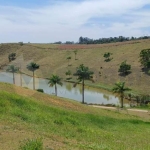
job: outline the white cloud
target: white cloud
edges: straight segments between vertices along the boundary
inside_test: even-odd
[[[98,38],[103,37],[124,35],[125,36],[142,36],[144,31],[143,32],[142,28],[148,28],[150,23],[149,19],[150,15],[150,11],[141,9],[144,5],[150,4],[150,0],[128,0],[124,1],[118,0],[87,0],[85,1],[79,2],[58,1],[51,5],[40,8],[22,8],[11,6],[0,6],[0,21],[1,19],[0,28],[0,34],[1,32],[0,42],[16,42],[20,41],[29,42],[52,42],[60,40],[62,41],[71,40],[77,41],[80,35],[87,36],[93,38]],[[110,25],[108,26],[104,23],[101,24],[92,22],[91,26],[85,26],[91,18],[103,18],[108,17],[109,19],[117,17],[123,19],[125,15],[126,16],[126,22],[120,22],[120,20],[110,21]]]

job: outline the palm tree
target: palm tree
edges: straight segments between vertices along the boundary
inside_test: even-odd
[[[13,73],[13,84],[15,84],[15,73],[18,72],[19,69],[13,65],[11,65],[9,66],[8,67],[6,70],[6,71]]]
[[[114,86],[112,90],[114,93],[118,93],[119,97],[120,95],[121,103],[121,108],[123,108],[123,103],[124,93],[125,91],[129,91],[132,90],[126,87],[125,86],[125,82],[118,82],[116,83],[115,84],[115,88]]]
[[[52,85],[52,88],[55,84],[55,94],[57,97],[57,84],[62,86],[64,84],[60,81],[63,80],[58,76],[56,75],[52,75],[49,79],[48,85],[49,83],[51,87]]]
[[[35,91],[35,84],[34,73],[38,68],[39,70],[39,65],[33,62],[31,62],[31,63],[27,65],[27,68],[28,70],[33,72],[33,88]]]
[[[75,87],[78,83],[82,81],[82,103],[84,103],[84,84],[85,80],[92,80],[90,81],[94,82],[92,74],[93,76],[94,72],[90,71],[89,72],[89,68],[84,66],[82,63],[79,67],[78,66],[75,74],[74,72],[74,76],[78,76],[77,80],[79,81],[75,83],[74,86]]]
[[[75,56],[75,60],[77,60],[76,57],[77,54],[77,50],[72,51],[74,52]]]
[[[69,60],[71,59],[70,55],[68,58],[67,56],[68,63],[68,67],[69,65]]]

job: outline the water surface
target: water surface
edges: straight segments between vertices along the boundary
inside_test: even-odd
[[[98,104],[102,104],[106,105],[107,104],[111,104],[120,105],[120,101],[119,98],[114,95],[110,92],[90,87],[85,87],[85,102],[89,103]],[[81,85],[78,85],[74,88],[72,83],[64,82],[63,81],[63,86],[56,85],[58,90],[57,93],[59,97],[62,97],[71,99],[79,101],[83,100],[82,99],[82,89]],[[33,78],[24,74],[23,73],[20,77],[20,74],[15,74],[15,84],[18,86],[27,87],[31,89],[33,89]],[[51,94],[55,94],[55,92],[54,87],[50,87],[48,84],[48,80],[47,79],[35,78],[35,85],[36,89],[43,89],[44,91],[44,93]],[[13,78],[12,73],[1,72],[0,75],[0,82],[14,83],[13,82]]]

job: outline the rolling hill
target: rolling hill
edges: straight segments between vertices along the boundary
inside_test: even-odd
[[[112,86],[115,82],[120,81],[126,81],[126,85],[135,91],[140,92],[144,94],[149,94],[149,82],[150,78],[148,74],[142,72],[142,67],[139,61],[139,54],[142,49],[150,48],[150,40],[141,40],[139,41],[134,41],[118,43],[103,44],[91,45],[71,45],[39,44],[35,44],[29,43],[22,46],[14,43],[0,44],[0,53],[1,59],[0,64],[2,67],[9,64],[8,58],[8,54],[15,52],[17,55],[17,59],[13,63],[18,66],[22,66],[21,67],[22,72],[32,75],[26,68],[26,66],[29,62],[34,61],[40,65],[40,69],[36,71],[36,76],[45,78],[50,77],[51,74],[57,74],[65,79],[66,77],[65,72],[70,69],[73,74],[77,68],[81,63],[93,70],[95,74],[94,77],[95,81],[94,85],[101,85]],[[125,77],[120,76],[118,72],[119,65],[126,60],[128,64],[131,64],[131,73]],[[103,55],[105,52],[109,52],[113,53],[113,59],[109,62],[105,62]],[[71,55],[70,66],[68,66],[68,61],[66,58]],[[77,60],[75,60],[74,50],[77,50]],[[99,74],[100,71],[101,77]]]

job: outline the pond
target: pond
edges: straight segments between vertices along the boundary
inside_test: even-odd
[[[98,104],[102,104],[106,105],[111,104],[120,105],[120,101],[119,98],[114,95],[110,92],[105,91],[103,90],[90,87],[85,86],[85,102],[87,103]],[[76,100],[81,102],[82,98],[82,88],[80,84],[75,87],[74,89],[73,84],[74,83],[64,82],[63,81],[63,86],[61,86],[57,85],[57,93],[59,97],[62,97],[71,99]],[[23,73],[20,77],[20,74],[15,74],[15,84],[18,86],[27,87],[31,89],[33,89],[33,78],[24,74]],[[35,88],[38,89],[43,89],[44,91],[44,93],[51,94],[55,94],[55,92],[54,87],[49,87],[47,79],[37,78],[35,78]],[[2,72],[0,74],[0,82],[14,83],[13,82],[13,77],[12,73]],[[126,103],[127,106],[127,100],[125,103]]]

